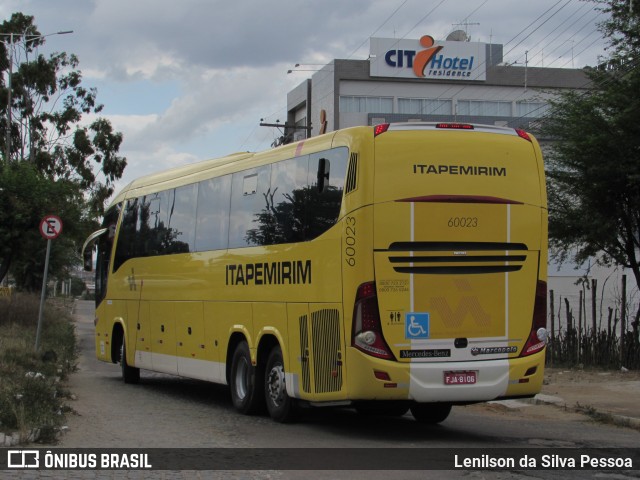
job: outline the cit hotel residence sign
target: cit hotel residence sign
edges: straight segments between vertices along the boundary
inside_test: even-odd
[[[375,77],[420,78],[442,80],[475,80],[482,81],[486,80],[486,43],[480,43],[445,41],[436,41],[430,36],[426,35],[418,39],[411,40],[407,39],[375,38],[370,38],[370,76]]]

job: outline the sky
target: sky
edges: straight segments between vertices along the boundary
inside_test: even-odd
[[[530,2],[507,0],[273,0],[0,0],[0,19],[8,19],[14,11],[33,16],[41,34],[72,30],[73,34],[49,36],[41,54],[63,51],[78,55],[84,86],[98,88],[98,101],[105,106],[99,116],[106,117],[124,137],[120,150],[129,163],[116,187],[122,187],[138,176],[235,152],[266,150],[280,133],[277,129],[259,126],[261,118],[267,122],[286,121],[286,93],[333,59],[367,59],[370,37],[419,39],[425,33],[443,41],[453,30],[465,30],[471,41],[503,43],[505,62],[524,65],[526,55],[530,67],[580,68],[596,64],[605,53],[606,43],[596,26],[606,18],[593,3],[580,0],[538,0]]]

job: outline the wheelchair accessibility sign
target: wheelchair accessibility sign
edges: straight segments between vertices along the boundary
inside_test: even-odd
[[[405,338],[410,339],[428,339],[430,335],[430,313],[424,313],[410,312],[405,314]]]

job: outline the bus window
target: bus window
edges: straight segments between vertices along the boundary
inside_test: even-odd
[[[139,200],[140,206],[139,218],[140,228],[137,232],[137,246],[136,256],[140,256],[144,257],[149,256],[164,255],[170,253],[174,253],[173,242],[176,236],[175,232],[172,232],[168,226],[170,212],[174,202],[175,194],[175,190],[167,190],[148,195]]]
[[[196,205],[198,193],[198,184],[189,184],[175,189],[175,196],[169,210],[168,223],[167,225],[171,234],[170,240],[168,239],[169,245],[167,245],[166,253],[187,253],[195,251],[196,211]]]
[[[108,229],[107,233],[101,235],[97,243],[98,250],[96,263],[95,284],[95,298],[96,306],[104,299],[107,289],[107,283],[109,275],[109,266],[118,218],[120,214],[121,204],[116,204],[105,213],[102,227]]]
[[[197,220],[195,244],[195,251],[201,251],[227,249],[228,237],[230,203],[231,175],[226,176],[211,179],[200,182],[198,192]]]
[[[138,198],[128,200],[125,207],[117,243],[113,269],[115,273],[125,261],[136,256],[136,226],[138,222]]]
[[[248,233],[253,227],[255,217],[264,209],[269,207],[267,202],[270,183],[271,165],[238,172],[232,175],[229,235],[229,248],[245,247],[253,244]],[[244,190],[246,186],[251,186],[251,191]]]
[[[323,193],[326,183],[327,185],[330,177],[330,160],[326,158],[322,157],[318,160],[317,181],[317,188],[319,193]]]
[[[253,227],[246,232],[249,243],[256,245],[270,245],[303,241],[306,237],[306,227],[305,223],[306,213],[306,186],[308,167],[308,156],[302,156],[273,164],[272,169],[270,187],[266,197],[266,202],[261,211],[254,216]]]
[[[307,209],[307,222],[308,227],[307,240],[315,238],[323,233],[336,223],[339,216],[342,200],[348,155],[348,150],[345,146],[309,155],[309,197]],[[321,180],[322,185],[318,185]]]
[[[161,254],[161,245],[157,233],[159,228],[162,228],[163,223],[160,217],[161,212],[162,194],[165,192],[159,192],[144,197],[141,202],[140,215],[140,221],[139,242],[141,246],[141,251],[148,255],[157,255]]]

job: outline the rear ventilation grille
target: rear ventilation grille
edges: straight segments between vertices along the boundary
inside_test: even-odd
[[[440,275],[463,274],[485,274],[511,272],[520,271],[527,259],[527,255],[522,253],[527,251],[527,245],[519,243],[470,242],[396,242],[389,246],[388,252],[412,252],[414,255],[390,256],[389,261],[393,266],[394,270],[399,273]],[[428,255],[432,252],[442,253],[440,255]],[[511,251],[518,252],[510,255]],[[500,252],[499,256],[493,252]],[[485,254],[489,252],[494,254]]]
[[[388,250],[393,251],[419,251],[423,252],[470,251],[524,251],[528,250],[527,245],[520,243],[484,242],[395,242],[390,245]]]
[[[314,368],[315,389],[316,393],[336,392],[341,390],[342,384],[342,365],[340,347],[340,337],[339,314],[338,309],[324,309],[312,313],[311,317],[312,323],[312,337]]]
[[[521,269],[523,265],[496,265],[494,266],[444,266],[432,267],[418,266],[394,267],[394,271],[401,273],[426,274],[436,275],[469,274],[485,274],[511,272],[517,271]]]
[[[345,185],[345,192],[346,194],[351,192],[357,188],[358,159],[359,155],[358,153],[351,153]]]
[[[300,339],[302,371],[302,381],[303,391],[307,393],[311,393],[310,375],[308,329],[308,315],[300,316],[299,322],[300,330]]]

